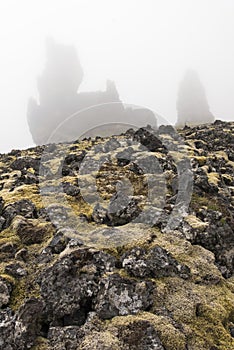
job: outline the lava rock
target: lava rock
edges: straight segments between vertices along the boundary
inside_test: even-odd
[[[1,277],[0,278],[0,310],[4,305],[4,307],[7,306],[10,300],[10,298],[12,290],[12,285],[5,279]]]
[[[49,223],[42,223],[40,222],[36,219],[32,220],[28,219],[28,220],[19,216],[17,217],[16,217],[13,223],[13,227],[17,234],[21,240],[22,243],[28,245],[34,244],[38,244],[42,243],[45,238],[45,237],[50,236],[53,231],[53,226]]]
[[[17,178],[14,184],[14,187],[12,188],[15,188],[24,184],[30,185],[33,184],[38,184],[39,182],[38,176],[35,175],[30,172],[26,172],[26,173],[21,175],[21,176]]]
[[[20,263],[12,263],[14,264],[7,265],[5,268],[5,273],[10,275],[16,278],[21,278],[26,276],[27,274],[27,272]]]
[[[78,153],[74,153],[68,154],[65,158],[64,162],[62,166],[62,175],[65,176],[74,176],[77,171],[79,171],[80,165],[84,158],[86,154],[86,151],[83,150]]]
[[[36,218],[37,216],[37,211],[35,206],[34,203],[29,200],[25,199],[23,199],[8,205],[4,208],[2,216],[4,217],[5,221],[3,228],[8,228],[12,221],[15,216],[20,215],[26,218]]]
[[[110,255],[99,251],[86,248],[78,248],[71,253],[60,260],[43,272],[40,279],[41,294],[46,303],[46,314],[49,322],[52,322],[52,325],[56,326],[67,325],[80,325],[84,323],[88,313],[91,309],[92,301],[98,290],[97,279],[98,276],[102,276],[105,272],[114,270],[116,259]]]
[[[16,350],[18,349],[16,345],[15,346],[14,331],[15,325],[14,316],[12,310],[8,308],[4,310],[0,310],[0,349],[9,350]]]
[[[81,327],[75,326],[66,326],[62,327],[51,327],[49,328],[48,337],[49,343],[52,348],[53,349],[60,350],[64,350],[65,348],[69,348],[69,350],[77,350],[78,346],[85,334],[85,332]]]
[[[15,319],[14,339],[15,349],[29,349],[35,344],[36,337],[40,335],[40,328],[39,323],[42,315],[42,311],[44,306],[42,300],[35,298],[27,299],[17,312]]]
[[[12,170],[26,170],[30,168],[33,168],[37,173],[38,174],[40,163],[40,158],[36,158],[30,157],[26,156],[28,157],[20,157],[15,160],[11,163],[11,166]]]
[[[135,314],[142,310],[147,310],[153,304],[152,294],[154,290],[154,285],[151,281],[138,282],[131,279],[123,278],[119,274],[114,274],[102,279],[99,283],[99,289],[97,297],[95,301],[94,308],[100,318],[105,319],[109,319],[116,316],[121,315]]]
[[[233,325],[229,327],[230,333],[233,338],[234,338],[234,325],[232,324]]]
[[[128,196],[121,192],[117,193],[111,198],[110,203],[108,208],[107,219],[107,225],[111,226],[115,226],[124,225],[130,222],[136,218],[138,217],[141,212],[141,210],[138,205],[138,200],[132,196]]]
[[[157,135],[156,135],[154,130],[152,129],[141,128],[135,132],[134,137],[133,139],[139,142],[140,142],[140,144],[144,146],[150,151],[155,152],[159,150],[164,152],[166,151],[161,141]]]
[[[107,153],[107,152],[111,152],[115,150],[121,146],[119,141],[116,138],[112,137],[111,138],[111,139],[104,143],[103,150],[103,151]]]
[[[2,197],[0,197],[0,214],[1,216],[4,205],[4,201]]]
[[[100,205],[98,202],[97,205],[96,203],[93,210],[92,217],[91,215],[93,221],[99,224],[107,223],[108,219],[107,218],[108,210]]]
[[[154,326],[147,320],[136,320],[126,325],[121,326],[118,330],[118,339],[121,340],[128,349],[135,350],[150,350],[148,349],[157,350],[163,350],[165,349]]]
[[[153,154],[146,155],[137,154],[139,155],[134,155],[133,160],[141,170],[142,173],[145,174],[156,174],[161,175],[163,171],[158,160],[157,159]]]
[[[0,348],[10,350],[17,350],[21,349],[23,350],[30,349],[34,345],[36,338],[40,333],[39,321],[43,307],[43,302],[39,299],[31,298],[26,300],[24,304],[20,308],[15,315],[14,315],[10,309],[7,309],[3,311],[0,311]]]
[[[79,237],[79,233],[75,230],[68,228],[62,228],[56,231],[56,233],[50,242],[48,246],[53,254],[60,254],[66,247],[73,248],[78,247],[83,245],[83,241],[78,238]]]
[[[76,186],[68,182],[64,182],[63,185],[63,189],[64,191],[67,195],[75,197],[79,195],[80,191],[78,187],[79,186]]]
[[[138,277],[149,277],[156,278],[172,276],[179,276],[186,279],[190,276],[190,270],[187,266],[179,264],[167,251],[159,246],[155,246],[147,252],[144,248],[136,247],[129,251],[124,254],[121,258],[122,263],[123,267],[131,276]]]
[[[132,147],[129,147],[120,152],[118,152],[116,156],[117,160],[117,164],[120,166],[124,166],[130,163],[132,154],[134,153],[134,151]]]

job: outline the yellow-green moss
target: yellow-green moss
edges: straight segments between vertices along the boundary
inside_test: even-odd
[[[205,165],[207,161],[207,157],[203,156],[197,156],[193,158],[198,162],[198,164],[201,166]]]
[[[42,208],[44,206],[43,205],[40,194],[38,191],[38,186],[36,185],[22,185],[15,188],[14,191],[10,192],[8,190],[4,189],[1,191],[1,195],[4,199],[5,205],[11,204],[15,202],[23,199],[27,199],[32,201],[38,209]]]
[[[218,349],[224,350],[226,345],[228,350],[234,345],[234,341],[228,331],[224,326],[229,318],[234,309],[234,301],[233,294],[224,281],[218,285],[213,285],[212,288],[205,285],[198,285],[188,281],[183,281],[178,278],[165,278],[163,284],[159,285],[159,292],[162,288],[162,293],[158,295],[158,299],[155,307],[165,306],[173,315],[174,320],[187,326],[188,334],[193,339],[197,341],[198,345],[201,341],[201,349],[207,349],[205,346],[222,346]],[[200,349],[195,347],[194,349]]]
[[[163,345],[167,350],[184,350],[186,342],[185,335],[180,331],[173,326],[170,319],[164,316],[160,316],[150,313],[146,312],[142,312],[137,315],[119,316],[115,317],[110,321],[106,322],[106,329],[111,331],[111,332],[115,333],[115,328],[122,327],[126,327],[131,324],[138,321],[149,321],[156,330]]]
[[[30,349],[33,350],[45,350],[49,349],[48,340],[42,337],[38,337],[35,342],[35,345]]]
[[[16,284],[16,279],[14,277],[4,273],[0,273],[0,277],[7,281],[8,282],[13,286]]]
[[[113,350],[121,350],[121,345],[118,339],[115,335],[108,331],[95,332],[95,331],[91,333],[93,334],[88,335],[85,337],[80,345],[77,350],[91,350],[100,349],[100,346],[102,346],[104,350],[106,348],[110,348]]]
[[[229,332],[224,328],[222,324],[215,324],[211,323],[205,319],[199,319],[194,321],[190,326],[191,334],[188,343],[195,346],[191,349],[203,350],[211,349],[213,345],[220,350],[233,350],[234,346],[234,341]]]
[[[218,186],[220,179],[220,177],[218,173],[214,172],[209,172],[211,173],[207,173],[208,178],[208,182],[211,184],[213,184],[217,186]]]
[[[0,246],[1,246],[7,243],[15,244],[19,246],[20,244],[20,240],[18,236],[12,235],[13,236],[3,237],[5,238],[0,238]]]
[[[207,227],[209,224],[200,220],[200,219],[193,215],[189,215],[185,217],[185,221],[194,229],[201,231],[204,231]]]
[[[194,193],[192,195],[191,203],[191,207],[197,210],[202,209],[200,208],[205,207],[210,210],[218,211],[222,211],[222,210],[218,201],[217,198],[208,196],[199,196],[198,194]]]
[[[14,311],[18,310],[25,300],[27,298],[33,297],[38,298],[40,297],[40,293],[39,286],[33,280],[32,275],[27,277],[22,278],[16,282],[15,286],[11,295],[10,302],[10,306]]]

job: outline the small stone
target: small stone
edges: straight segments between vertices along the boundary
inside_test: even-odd
[[[10,275],[16,278],[21,278],[26,276],[27,275],[27,271],[22,267],[20,263],[16,263],[8,265],[5,268],[5,273]]]
[[[4,201],[2,197],[0,197],[0,214],[1,216],[4,205]]]
[[[231,325],[229,328],[231,336],[234,338],[234,325]]]
[[[80,191],[78,187],[79,186],[76,186],[68,182],[64,182],[63,185],[63,189],[64,191],[67,195],[75,197],[79,195]]]
[[[6,220],[4,217],[0,216],[0,232],[3,228]]]
[[[61,234],[57,233],[52,239],[50,242],[48,247],[51,248],[51,252],[54,254],[60,254],[66,247],[69,240],[69,239],[65,237]]]
[[[107,222],[107,215],[108,211],[98,203],[94,206],[94,207],[92,215],[92,220],[97,223],[102,224]]]
[[[142,145],[148,150],[154,152],[159,151],[157,150],[165,151],[164,147],[161,141],[157,136],[155,133],[155,130],[148,128],[150,129],[145,128],[141,128],[135,132],[134,136],[134,140],[138,141]]]
[[[10,299],[10,295],[12,290],[12,287],[9,282],[8,282],[4,279],[0,277],[0,308],[2,308],[4,306],[8,305]]]

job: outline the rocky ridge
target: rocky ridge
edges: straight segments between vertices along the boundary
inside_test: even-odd
[[[193,128],[187,127],[177,133],[170,126],[161,126],[157,131],[147,128],[136,131],[130,130],[119,136],[108,138],[86,139],[80,142],[53,144],[0,155],[0,349],[9,350],[21,349],[44,350],[58,349],[135,350],[230,350],[234,348],[234,186],[234,123],[218,121]]]

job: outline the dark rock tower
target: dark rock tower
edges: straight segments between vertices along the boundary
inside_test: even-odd
[[[180,85],[178,94],[177,105],[177,121],[176,126],[181,128],[187,125],[191,126],[214,122],[214,117],[210,111],[205,92],[205,90],[200,80],[197,72],[193,70],[188,70],[185,75]]]
[[[65,121],[69,116],[78,111],[96,105],[113,102],[118,102],[121,109],[121,104],[115,84],[111,81],[107,81],[106,91],[86,92],[77,93],[82,82],[83,78],[83,71],[75,48],[72,46],[58,44],[52,39],[47,39],[46,46],[46,64],[44,70],[37,83],[39,95],[39,105],[34,98],[30,98],[28,105],[27,117],[29,126],[33,139],[36,144],[44,144],[48,142],[50,137],[59,125]],[[68,140],[76,136],[75,132],[79,125],[78,120],[71,122],[65,126],[69,129],[65,131]],[[66,141],[66,136],[61,141]]]

